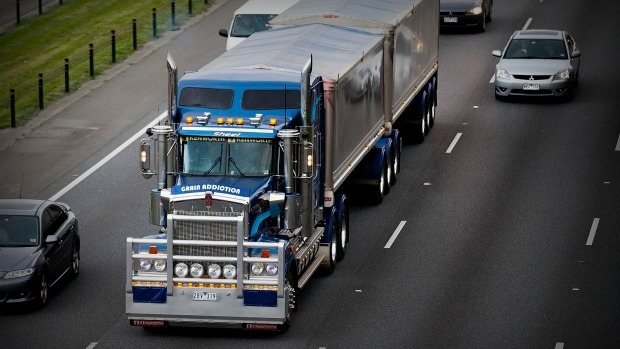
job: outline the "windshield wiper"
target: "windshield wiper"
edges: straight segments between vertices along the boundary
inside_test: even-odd
[[[238,170],[239,174],[243,177],[245,177],[245,174],[239,169],[234,160],[232,157],[229,157],[229,163],[232,163],[234,167]]]
[[[221,162],[221,156],[219,156],[215,161],[213,165],[203,174],[205,175],[210,174],[210,172],[214,169],[217,164]]]

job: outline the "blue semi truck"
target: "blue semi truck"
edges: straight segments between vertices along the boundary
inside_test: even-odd
[[[299,305],[297,295],[317,270],[333,273],[338,261],[344,258],[350,237],[348,188],[363,191],[370,202],[378,204],[394,183],[400,168],[401,135],[392,125],[395,113],[385,114],[385,84],[393,84],[393,79],[385,77],[385,35],[353,28],[320,23],[308,23],[258,32],[197,71],[187,72],[179,79],[174,59],[168,54],[169,98],[168,121],[151,128],[140,146],[140,164],[143,177],[157,176],[157,187],[151,191],[151,223],[161,227],[159,233],[142,238],[127,238],[126,312],[131,325],[149,327],[172,326],[193,326],[239,328],[250,330],[282,330],[288,328]],[[420,85],[406,91],[406,105],[397,114],[415,123],[427,117],[434,99],[426,95],[436,80],[438,42],[427,43],[435,55]],[[412,4],[410,14],[425,15]],[[426,100],[418,102],[421,90]],[[422,108],[408,106],[423,102]],[[421,0],[435,5],[437,0]]]

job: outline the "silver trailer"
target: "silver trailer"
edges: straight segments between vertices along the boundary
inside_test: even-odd
[[[379,1],[357,0],[302,0],[291,7],[269,22],[270,28],[278,28],[315,23],[320,23],[353,28],[382,35],[384,36],[383,77],[385,81],[383,94],[391,104],[385,102],[384,109],[386,128],[389,132],[393,123],[399,118],[414,99],[421,92],[427,95],[419,101],[424,104],[421,108],[426,119],[426,126],[430,127],[434,120],[436,103],[436,89],[438,62],[439,14],[439,0],[385,0]],[[425,128],[422,132],[429,131]]]
[[[374,144],[384,135],[385,129],[382,109],[384,97],[383,79],[383,36],[354,29],[321,24],[311,24],[296,27],[270,30],[256,33],[240,44],[203,67],[199,71],[204,74],[210,71],[214,74],[221,74],[229,69],[247,69],[249,74],[260,74],[270,70],[294,72],[298,78],[304,65],[312,55],[312,76],[322,76],[325,93],[326,127],[325,134],[326,177],[325,184],[326,197],[331,197]]]

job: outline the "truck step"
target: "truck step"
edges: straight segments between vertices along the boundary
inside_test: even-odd
[[[322,261],[326,256],[319,252],[314,260],[308,267],[301,277],[299,278],[298,283],[298,288],[301,289],[307,282],[314,273],[319,267],[320,266]]]

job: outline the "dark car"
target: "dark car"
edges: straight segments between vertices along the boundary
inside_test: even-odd
[[[482,32],[486,31],[486,23],[491,21],[492,15],[493,0],[440,0],[440,29],[454,28],[465,29],[473,29]]]
[[[48,301],[48,290],[65,276],[74,277],[78,275],[80,260],[80,239],[78,225],[78,220],[67,204],[45,200],[15,199],[0,199],[0,304],[11,303],[32,302],[41,307]]]

